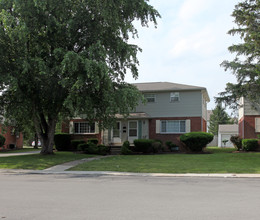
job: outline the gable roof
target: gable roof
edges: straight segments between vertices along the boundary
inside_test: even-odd
[[[238,125],[236,124],[225,124],[221,125],[220,123],[219,128],[219,133],[234,133],[238,134]]]
[[[208,93],[205,87],[201,87],[188,85],[174,83],[168,82],[150,82],[146,83],[134,83],[132,84],[138,88],[138,90],[139,90],[143,92],[155,92],[174,91],[201,91],[204,93],[207,100],[208,101],[210,101]]]

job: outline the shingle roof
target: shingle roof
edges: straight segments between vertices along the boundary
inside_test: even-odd
[[[143,92],[150,92],[169,91],[181,91],[194,90],[198,90],[205,91],[209,102],[209,97],[207,91],[205,87],[201,87],[188,85],[174,83],[168,82],[150,82],[148,83],[133,83],[138,89],[139,90]]]
[[[222,133],[238,133],[238,125],[236,124],[225,124],[223,125],[219,125],[219,132]]]

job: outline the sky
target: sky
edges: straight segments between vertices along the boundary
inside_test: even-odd
[[[139,38],[130,41],[142,48],[142,53],[138,53],[139,67],[139,76],[137,80],[133,79],[131,74],[127,74],[126,81],[130,83],[147,82],[170,82],[197,86],[206,87],[211,101],[208,104],[208,110],[214,109],[215,105],[214,98],[221,92],[225,90],[226,82],[236,83],[236,77],[230,72],[219,66],[225,60],[233,60],[235,56],[228,51],[228,47],[233,44],[237,44],[240,40],[238,36],[231,36],[226,33],[235,26],[234,19],[231,15],[237,3],[242,1],[236,0],[150,0],[149,4],[153,5],[159,12],[162,17],[157,20],[159,22],[156,29],[152,23],[147,28],[137,24]]]

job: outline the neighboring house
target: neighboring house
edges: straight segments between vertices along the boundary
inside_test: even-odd
[[[208,132],[210,124],[210,117],[213,113],[213,111],[211,110],[207,110],[207,132]]]
[[[23,146],[23,134],[20,132],[16,132],[14,127],[12,126],[10,126],[6,127],[1,124],[0,125],[0,133],[6,138],[4,148],[9,148],[10,145],[12,145],[17,148],[22,148]]]
[[[244,139],[257,138],[257,134],[258,136],[260,133],[260,105],[255,103],[253,103],[248,100],[244,98],[241,98],[240,100],[239,117],[239,136]]]
[[[131,143],[136,139],[158,139],[164,142],[170,140],[177,144],[180,143],[178,139],[181,134],[193,131],[202,131],[206,132],[207,128],[207,104],[210,100],[206,88],[194,86],[165,82],[157,82],[153,83],[137,83],[133,84],[142,92],[147,101],[146,105],[141,103],[136,107],[135,112],[130,113],[129,117],[126,119],[120,115],[116,115],[117,120],[113,128],[99,132],[97,123],[90,124],[85,120],[78,118],[72,120],[68,123],[63,125],[62,132],[71,132],[73,139],[86,139],[95,137],[99,139],[101,143],[112,145],[120,145],[127,140]]]
[[[238,135],[238,125],[236,124],[225,124],[223,125],[219,125],[218,134],[218,147],[233,147],[233,143],[230,141],[230,137],[236,135]],[[225,143],[227,144],[224,144],[223,140],[227,140],[229,141]]]

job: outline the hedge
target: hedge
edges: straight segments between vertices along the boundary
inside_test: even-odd
[[[204,132],[191,132],[181,135],[180,138],[181,142],[182,142],[188,147],[190,151],[195,152],[201,152],[206,146],[209,143],[213,140],[214,136],[215,135]]]
[[[135,148],[134,148],[136,152],[151,153],[153,152],[153,148],[152,143],[153,145],[154,140],[148,139],[138,139],[134,140],[134,142]]]
[[[3,147],[5,143],[5,139],[6,140],[4,136],[0,134],[0,147]]]
[[[54,142],[57,150],[60,151],[68,151],[70,147],[71,143],[70,138],[70,134],[64,133],[58,133],[54,135]]]
[[[73,151],[77,151],[78,149],[78,145],[86,143],[84,140],[72,140],[71,143],[71,150]]]
[[[243,150],[248,151],[256,151],[258,147],[258,140],[256,139],[244,139],[243,138],[242,143]]]

